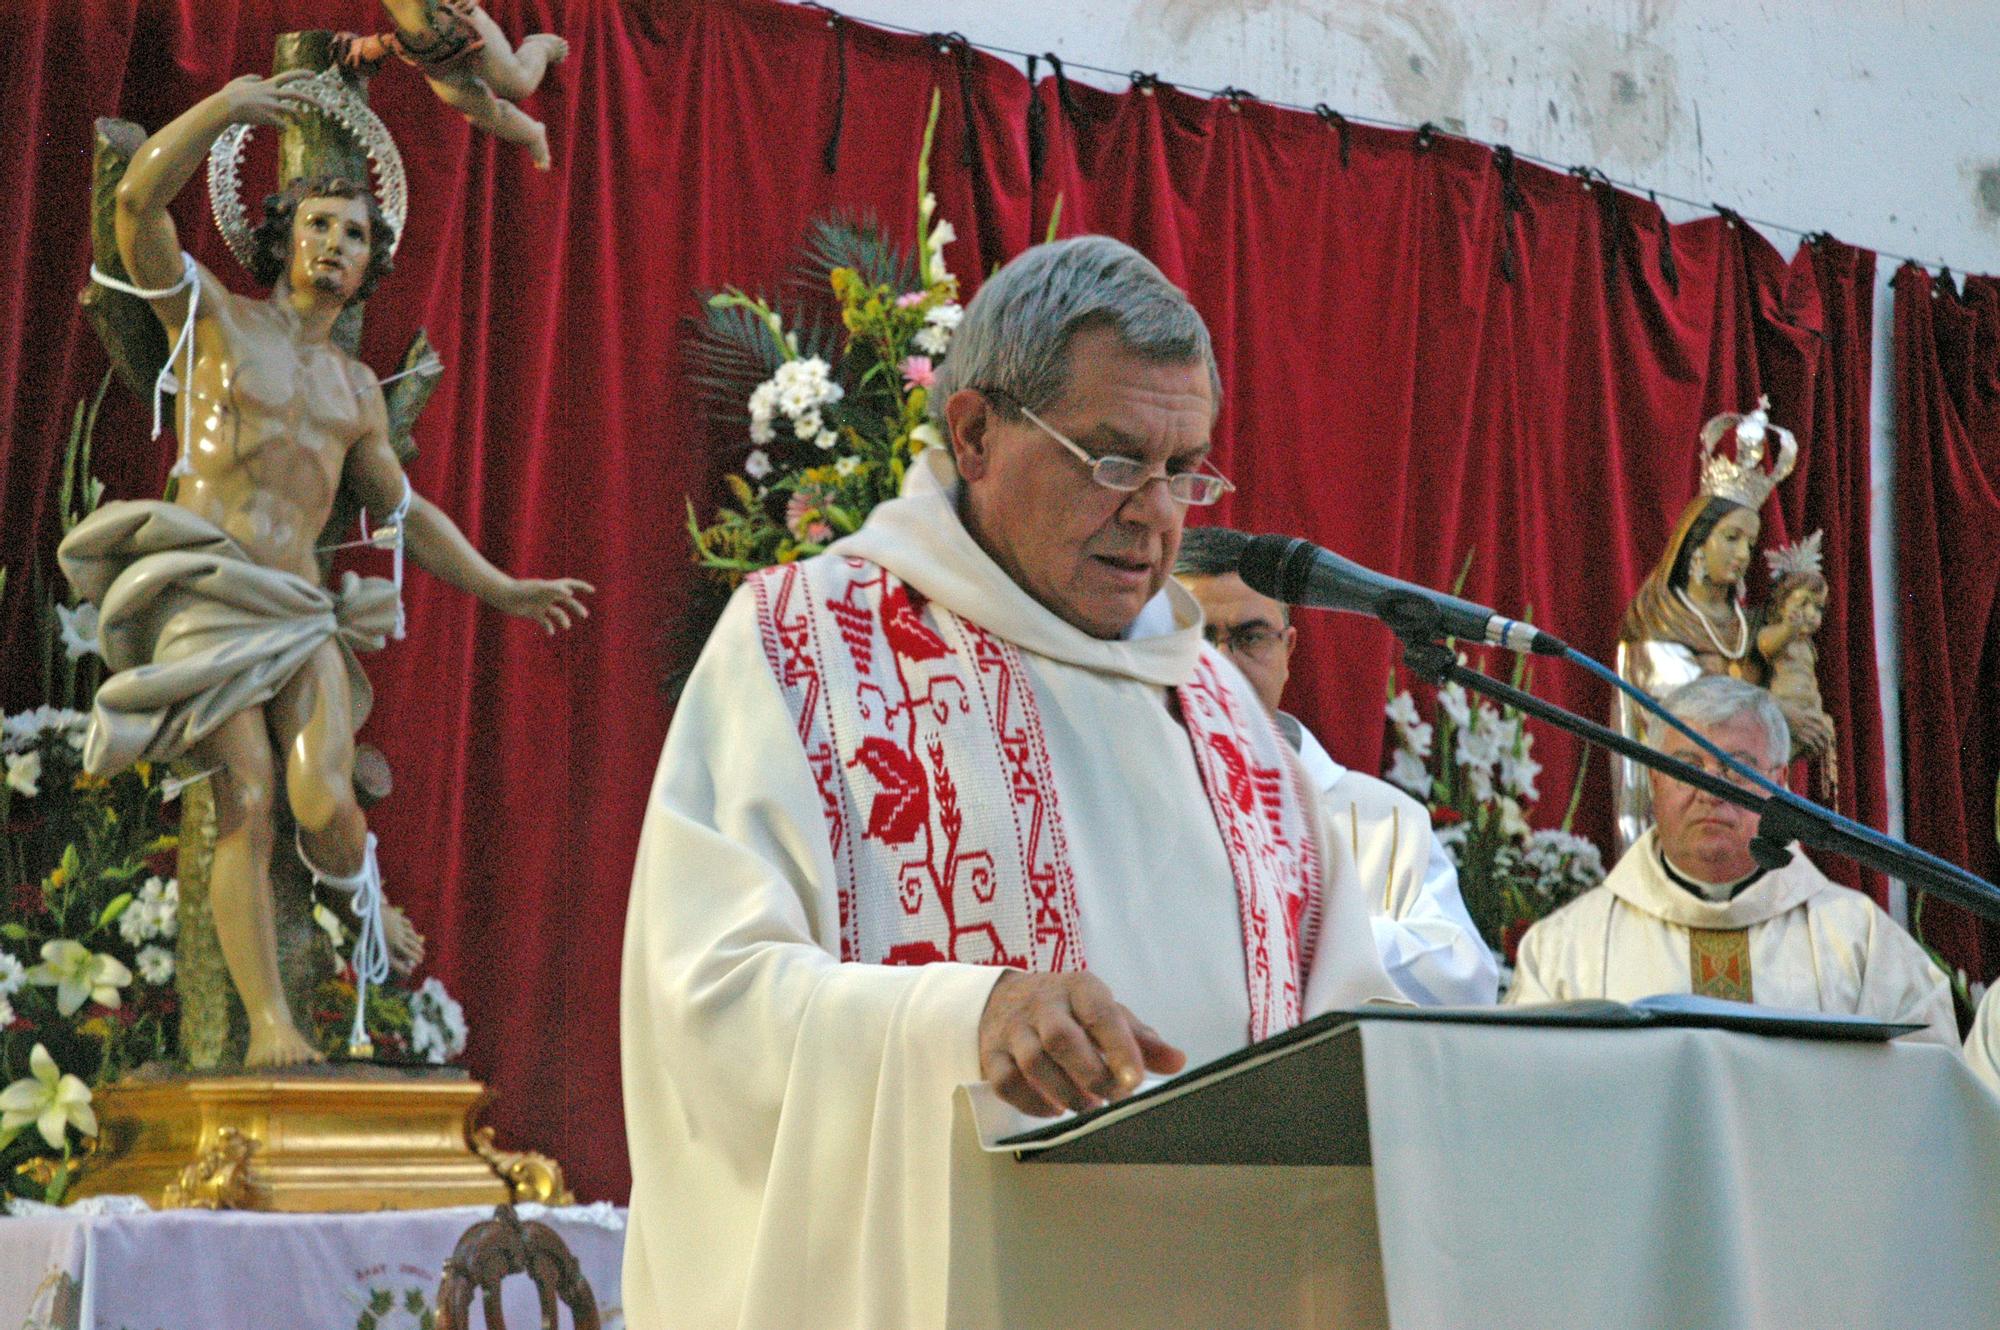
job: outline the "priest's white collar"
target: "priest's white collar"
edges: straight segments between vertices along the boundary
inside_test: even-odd
[[[1188,681],[1202,649],[1200,608],[1189,593],[1170,577],[1119,639],[1099,639],[1066,622],[1023,590],[973,539],[958,515],[959,477],[947,449],[932,446],[914,460],[899,497],[877,506],[861,530],[831,545],[828,555],[862,558],[879,565],[918,592],[1029,652],[1085,668],[1122,675],[1159,686],[1178,686]]]

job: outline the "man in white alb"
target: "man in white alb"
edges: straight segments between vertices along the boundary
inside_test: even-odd
[[[1220,389],[1206,330],[1187,299],[1135,250],[1098,236],[1035,247],[990,277],[968,308],[929,400],[948,445],[919,455],[903,493],[825,555],[752,575],[724,613],[680,702],[649,802],[627,922],[621,1048],[634,1189],[623,1286],[632,1326],[943,1325],[953,1089],[983,1078],[1018,1109],[1046,1114],[1128,1094],[1146,1071],[1169,1072],[1284,1029],[1318,1010],[1396,996],[1375,955],[1351,856],[1324,827],[1302,772],[1246,682],[1201,642],[1198,608],[1169,578],[1187,505],[1213,502],[1229,484],[1205,462]]]
[[[1989,987],[1979,1002],[1972,1027],[1968,1033],[1963,1050],[1968,1064],[1976,1076],[1996,1094],[2000,1096],[2000,1001],[1993,996],[2000,991],[2000,982]]]
[[[1769,872],[1758,867],[1748,848],[1756,832],[1756,814],[1680,782],[1652,773],[1655,820],[1599,886],[1536,924],[1522,939],[1510,1004],[1604,997],[1624,1001],[1657,994],[1693,993],[1792,1009],[1847,1013],[1925,1027],[1907,1038],[1959,1046],[1948,983],[1919,945],[1868,897],[1828,880],[1794,844],[1789,865]],[[1791,740],[1783,713],[1766,690],[1725,676],[1707,675],[1662,698],[1665,709],[1724,751],[1774,781],[1782,781]],[[1656,721],[1648,738],[1660,750],[1720,776],[1725,769],[1686,737]]]
[[[1386,971],[1406,997],[1425,1005],[1485,1005],[1498,1000],[1498,967],[1460,898],[1454,863],[1433,832],[1425,807],[1386,782],[1340,765],[1297,719],[1279,709],[1297,636],[1287,606],[1249,588],[1236,571],[1249,535],[1226,527],[1208,526],[1185,530],[1174,574],[1202,607],[1206,639],[1241,670],[1296,751],[1319,796],[1333,834],[1345,840],[1355,860],[1370,911],[1373,934]]]

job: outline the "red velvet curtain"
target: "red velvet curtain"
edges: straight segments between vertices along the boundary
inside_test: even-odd
[[[2000,548],[2000,277],[1967,278],[1961,291],[1908,264],[1894,278],[1897,442],[1898,582],[1900,592],[1906,826],[1909,840],[1989,880],[2000,878],[2000,850],[1995,841],[1996,778],[2000,778],[2000,562],[1993,557]],[[1924,936],[1977,979],[1990,979],[2000,967],[2000,928],[1943,903],[1927,903],[1922,919]]]
[[[553,642],[419,575],[410,586],[410,639],[367,661],[380,701],[364,736],[387,751],[398,790],[374,812],[391,891],[432,939],[433,965],[472,1018],[471,1068],[495,1086],[501,1141],[556,1152],[582,1195],[622,1197],[626,1183],[616,1063],[619,944],[636,829],[667,718],[664,643],[696,587],[681,529],[683,494],[711,499],[743,449],[716,451],[683,367],[684,326],[700,290],[731,284],[780,295],[809,220],[835,207],[872,209],[901,241],[911,237],[917,142],[934,87],[942,96],[933,185],[960,236],[946,257],[967,284],[1040,236],[1059,196],[1063,233],[1100,229],[1135,242],[1190,290],[1213,326],[1227,391],[1217,459],[1242,487],[1219,521],[1303,534],[1396,575],[1443,587],[1472,550],[1471,597],[1523,607],[1585,651],[1608,659],[1619,616],[1693,489],[1699,423],[1770,390],[1778,420],[1804,425],[1810,463],[1766,512],[1767,539],[1822,524],[1847,605],[1820,638],[1824,668],[1846,670],[1851,773],[1879,741],[1865,584],[1867,315],[1872,256],[1826,243],[1786,265],[1759,237],[1720,218],[1669,228],[1650,204],[1448,139],[1354,128],[1257,105],[1043,82],[949,41],[892,36],[809,9],[745,0],[673,6],[591,0],[497,0],[487,8],[507,32],[562,31],[574,52],[527,107],[550,124],[554,171],[470,131],[401,65],[382,70],[371,93],[411,166],[413,216],[395,273],[371,302],[364,355],[382,368],[426,325],[448,368],[418,427],[414,481],[507,568],[582,576],[599,586],[588,625]],[[83,0],[0,13],[0,91],[19,131],[0,164],[0,554],[17,571],[48,556],[55,539],[52,482],[69,409],[105,364],[73,301],[85,277],[91,118],[115,114],[155,128],[231,76],[267,69],[274,35],[303,21],[288,4]],[[1376,766],[1389,635],[1359,619],[1307,615],[1292,704],[1354,766]],[[115,497],[158,493],[172,445],[147,441],[143,408],[117,389],[99,431],[98,469]],[[209,226],[199,185],[177,207],[184,243],[233,285],[247,285]],[[1596,716],[1609,706],[1601,687],[1545,664],[1536,690]],[[1544,821],[1563,805],[1577,750],[1545,735]],[[380,28],[373,0],[326,0],[309,19],[325,27]],[[0,611],[0,658],[16,660],[29,625],[18,594]],[[1594,761],[1582,827],[1605,832],[1603,763]],[[0,671],[0,705],[31,702],[33,680]]]
[[[1699,425],[1711,414],[1773,395],[1773,415],[1802,436],[1801,469],[1764,513],[1766,547],[1824,526],[1830,580],[1839,590],[1819,642],[1843,755],[1840,808],[1879,823],[1884,807],[1868,574],[1868,400],[1873,254],[1824,239],[1787,262],[1756,232],[1725,217],[1668,227],[1656,207],[1583,178],[1555,174],[1451,137],[1376,130],[1249,102],[1195,99],[1167,87],[1113,94],[1047,80],[1040,91],[1051,141],[1038,187],[1038,218],[1060,201],[1063,232],[1104,231],[1133,241],[1193,294],[1215,335],[1226,391],[1216,459],[1240,487],[1212,519],[1247,529],[1293,532],[1408,580],[1446,589],[1470,555],[1468,598],[1521,610],[1597,659],[1610,660],[1623,607],[1665,546],[1673,521],[1696,488]],[[1386,629],[1349,616],[1304,614],[1287,703],[1352,765],[1377,770],[1386,734],[1376,700],[1399,649]],[[1578,745],[1551,731],[1537,737],[1544,822],[1559,816],[1577,771]],[[1541,661],[1535,691],[1591,716],[1608,714],[1609,690],[1579,672]],[[1600,754],[1588,774],[1578,828],[1609,844],[1608,770]],[[1851,865],[1829,863],[1836,875],[1860,883]]]

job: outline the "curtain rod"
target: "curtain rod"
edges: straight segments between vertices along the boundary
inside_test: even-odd
[[[1454,138],[1492,150],[1503,145],[1431,125],[1414,125],[1393,120],[1343,113],[1344,118],[1354,123],[1408,132],[1428,130],[1435,135]],[[1694,209],[1722,215],[1726,210],[1714,202],[1704,203],[1633,182],[1612,178],[1599,171],[1598,178],[1630,193],[1645,195],[1656,204],[1663,199]],[[1163,83],[1178,90],[1211,98],[1221,97],[1244,98],[1269,106],[1316,115],[1316,108],[1283,101],[1262,99],[1237,88],[1211,89],[1159,79]],[[861,22],[887,31],[930,39],[941,34],[872,18],[859,20],[814,0],[803,0],[802,7],[818,10],[840,20]],[[1785,233],[1807,241],[1829,233],[1735,213],[1730,214],[1762,229]],[[1880,257],[1939,271],[1948,277],[1953,266],[1941,260],[1929,260],[1879,249],[1873,251]],[[967,46],[990,54],[1028,60],[1051,58],[994,44],[964,39]],[[1121,79],[1133,79],[1137,71],[1120,71],[1079,61],[1062,59],[1063,68],[1081,70]],[[1530,162],[1561,174],[1572,173],[1572,166],[1513,148],[1515,159]],[[1970,269],[1959,269],[1970,276]]]

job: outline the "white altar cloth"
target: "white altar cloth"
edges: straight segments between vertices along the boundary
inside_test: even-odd
[[[294,1330],[416,1330],[423,1310],[433,1309],[443,1263],[467,1228],[492,1214],[491,1206],[306,1215],[186,1210],[93,1216],[70,1211],[0,1218],[0,1327],[34,1330]],[[624,1237],[622,1213],[607,1206],[554,1208],[517,1206],[520,1217],[550,1223],[574,1253],[598,1301],[606,1330],[622,1327],[620,1283]],[[518,1275],[505,1282],[503,1305],[510,1326],[540,1325],[539,1306],[530,1280]],[[481,1297],[474,1295],[472,1322],[484,1325]]]
[[[950,1325],[955,1327],[1324,1326],[1507,1330],[1707,1330],[1733,1328],[2000,1326],[2000,1106],[1951,1051],[1937,1046],[1814,1042],[1707,1030],[1522,1028],[1382,1021],[1337,1036],[1361,1041],[1370,1168],[1027,1163],[981,1150],[969,1100],[961,1099],[955,1131]]]

